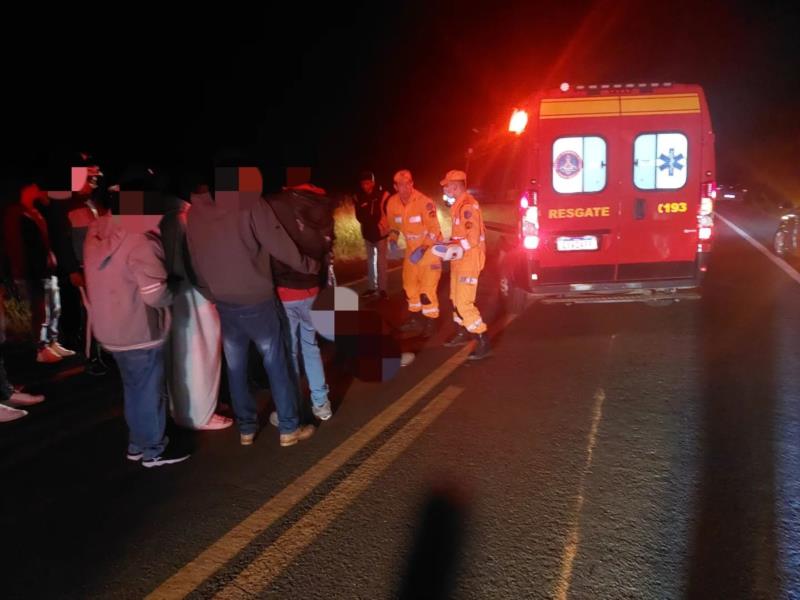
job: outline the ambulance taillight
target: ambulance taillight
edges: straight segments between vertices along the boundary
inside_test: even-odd
[[[704,182],[701,187],[701,200],[697,216],[698,222],[698,239],[702,242],[706,242],[710,241],[713,233],[714,221],[713,215],[714,199],[716,196],[716,189],[715,182]]]
[[[539,245],[539,221],[537,195],[536,191],[525,192],[520,201],[521,225],[521,234],[523,247],[528,250],[536,250]]]

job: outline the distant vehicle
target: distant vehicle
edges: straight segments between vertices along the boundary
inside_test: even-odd
[[[749,190],[746,186],[738,184],[732,185],[720,184],[717,188],[717,200],[725,202],[730,201],[745,201]]]
[[[800,250],[798,240],[800,232],[800,215],[797,211],[793,211],[782,216],[779,224],[773,239],[773,250],[777,256],[787,259],[795,259],[800,257]]]

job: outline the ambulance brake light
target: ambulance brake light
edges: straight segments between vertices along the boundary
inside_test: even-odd
[[[509,124],[509,131],[517,135],[521,135],[524,131],[528,122],[528,115],[526,111],[519,109],[514,109]]]
[[[529,206],[529,202],[527,196],[528,195],[523,195],[520,200],[520,208],[524,210],[528,208]]]

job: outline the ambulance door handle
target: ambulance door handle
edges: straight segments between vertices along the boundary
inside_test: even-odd
[[[636,198],[635,200],[634,215],[636,220],[643,220],[646,215],[646,208],[645,199],[641,198]]]

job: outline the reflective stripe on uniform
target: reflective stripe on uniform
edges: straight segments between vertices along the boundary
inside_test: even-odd
[[[463,277],[459,277],[459,283],[461,283],[473,285],[477,285],[478,283],[478,278],[469,277],[465,277],[461,276]]]
[[[469,250],[471,247],[467,239],[461,239],[460,242],[461,245],[464,250]]]
[[[145,294],[149,294],[157,292],[160,288],[166,285],[165,283],[157,283],[140,288],[140,293],[144,295]]]
[[[434,314],[438,315],[440,309],[436,308],[426,307],[428,308],[423,308],[422,313],[425,315]]]
[[[454,312],[453,315],[453,321],[459,325],[463,325],[463,322],[461,318]]]
[[[412,216],[408,218],[408,222],[411,223],[419,223],[423,222],[421,216],[417,215],[416,216]]]
[[[409,308],[421,308],[423,304],[419,303],[413,303],[409,302],[408,304]]]
[[[482,318],[481,320],[480,318],[465,328],[469,331],[473,331],[483,324]]]
[[[453,224],[458,225],[460,224],[460,218],[454,218],[453,220]]]
[[[406,234],[405,238],[406,237],[409,240],[414,240],[421,239],[423,236],[420,234]]]

